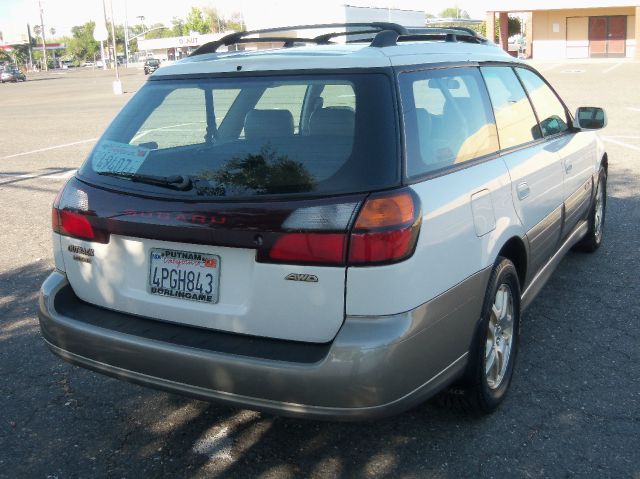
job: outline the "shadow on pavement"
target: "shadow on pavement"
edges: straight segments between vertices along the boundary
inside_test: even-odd
[[[637,183],[633,176],[617,171],[610,181],[605,245],[593,256],[570,252],[523,318],[521,347],[512,389],[502,408],[492,416],[476,418],[441,409],[428,403],[396,417],[366,423],[333,423],[288,419],[183,398],[125,383],[70,365],[51,355],[40,338],[35,317],[37,289],[49,270],[41,261],[0,274],[0,378],[2,405],[0,412],[0,476],[15,477],[245,477],[249,478],[338,477],[540,477],[593,476],[632,477],[640,472],[636,446],[640,423],[640,359],[637,320],[640,315],[639,254],[640,198],[629,193]]]

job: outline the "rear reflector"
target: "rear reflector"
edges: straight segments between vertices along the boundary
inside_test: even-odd
[[[92,226],[86,216],[69,210],[59,210],[59,228],[58,232],[61,234],[78,238],[90,240],[95,239],[95,234]]]
[[[372,233],[355,233],[351,235],[351,239],[349,259],[349,264],[357,265],[380,263],[388,263],[398,261],[407,257],[409,253],[413,251],[413,232],[411,227],[403,230]]]
[[[305,263],[344,264],[346,255],[346,244],[347,234],[299,233],[290,233],[280,236],[268,254],[271,259],[284,262]]]

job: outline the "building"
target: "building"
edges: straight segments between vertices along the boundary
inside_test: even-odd
[[[287,8],[281,12],[275,11],[279,7],[270,4],[272,12],[268,15],[260,15],[255,11],[247,12],[245,19],[247,29],[252,30],[291,25],[331,23],[386,22],[393,22],[408,26],[425,26],[424,11],[405,10],[385,8],[356,7],[347,5],[326,7],[319,11],[315,11],[312,6],[304,11]],[[188,36],[138,40],[138,49],[143,57],[151,57],[166,61],[178,60],[186,56],[201,45],[220,38],[226,34],[194,34]],[[243,49],[270,48],[282,44],[259,43],[242,45]],[[309,30],[302,35],[293,30],[285,36],[310,36]],[[277,18],[279,23],[274,23],[273,18]],[[317,35],[326,31],[318,30]]]
[[[198,47],[204,44],[221,38],[224,34],[217,33],[215,34],[196,34],[186,36],[161,38],[153,39],[138,39],[138,50],[143,60],[146,57],[156,58],[163,61],[171,61],[178,60],[188,55]]]
[[[486,0],[488,23],[495,22],[496,12],[499,13],[499,20],[506,30],[507,17],[509,13],[528,13],[529,17],[526,30],[529,47],[529,55],[536,59],[595,58],[640,58],[640,48],[636,48],[636,40],[640,35],[640,1],[605,0]],[[501,36],[500,42],[506,50],[506,34]],[[486,31],[491,31],[489,24]]]

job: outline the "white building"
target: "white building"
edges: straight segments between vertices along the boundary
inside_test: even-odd
[[[177,60],[186,56],[192,51],[198,47],[206,43],[217,40],[227,33],[203,34],[196,34],[186,36],[151,39],[138,39],[138,50],[144,56],[155,58],[165,61],[170,61]]]

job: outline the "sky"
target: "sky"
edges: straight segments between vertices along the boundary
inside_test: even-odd
[[[250,18],[261,18],[260,22],[276,26],[299,23],[315,23],[316,13],[324,11],[329,7],[347,4],[357,6],[385,7],[425,11],[436,14],[446,8],[455,6],[468,11],[473,18],[484,18],[484,9],[472,0],[301,0],[185,0],[179,1],[143,0],[105,0],[108,15],[112,1],[116,23],[124,23],[125,13],[130,25],[139,22],[137,16],[145,16],[145,24],[162,23],[169,24],[172,17],[176,16],[184,18],[192,6],[208,6],[215,7],[228,17],[233,12],[242,10],[251,28]],[[102,0],[40,0],[44,13],[45,31],[55,28],[56,36],[69,34],[72,26],[98,19],[102,12]],[[0,0],[0,30],[3,34],[5,42],[10,42],[26,34],[26,23],[33,25],[39,23],[38,0]]]

